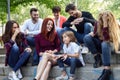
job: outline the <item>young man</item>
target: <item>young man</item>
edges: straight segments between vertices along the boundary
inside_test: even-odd
[[[68,4],[65,9],[65,10],[70,16],[64,24],[63,22],[63,28],[64,26],[65,30],[70,30],[74,32],[75,36],[76,36],[79,43],[83,43],[83,36],[84,38],[85,34],[89,34],[87,33],[91,32],[92,29],[95,22],[95,20],[92,15],[91,13],[83,11],[79,11],[74,4]],[[75,26],[77,30],[77,31],[74,30],[70,28],[72,25],[76,25]]]
[[[40,17],[39,19],[39,13],[37,8],[32,8],[31,7],[30,12],[31,19],[26,20],[23,25],[21,30],[27,37],[26,38],[28,42],[28,43],[31,47],[35,47],[34,36],[41,32],[41,28],[42,22],[43,21]],[[34,49],[33,57],[33,61],[32,65],[36,65],[38,63],[36,51]]]
[[[66,17],[65,17],[61,15],[60,16],[61,8],[59,6],[55,6],[52,8],[52,12],[54,16],[54,18],[53,18],[56,31],[59,37],[62,44],[61,34],[62,34],[62,29],[61,31],[63,23],[66,21]],[[62,45],[61,43],[61,47],[62,47]]]

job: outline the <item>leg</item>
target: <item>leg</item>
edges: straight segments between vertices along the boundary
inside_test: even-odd
[[[101,46],[101,41],[98,39],[93,37],[88,34],[88,36],[87,34],[84,38],[84,42],[85,46],[87,46],[89,50],[90,50],[94,57],[95,61],[95,63],[93,65],[94,68],[96,68],[102,65],[101,56],[102,55],[98,54],[100,49],[101,49],[100,44]],[[92,46],[91,47],[91,45],[92,45]]]
[[[20,56],[19,60],[18,61],[13,69],[15,72],[19,69],[20,69],[20,68],[29,57],[30,55],[30,53],[26,51],[24,51]]]
[[[102,46],[101,44],[102,48],[102,57],[104,68],[104,69],[101,75],[98,79],[99,80],[110,80],[110,76],[111,72],[110,67],[110,58],[112,50],[111,52],[111,46],[109,42],[104,42],[106,41],[102,42]]]
[[[81,34],[74,30],[70,28],[66,27],[64,27],[64,31],[72,31],[77,39],[77,40],[79,43],[83,43],[83,39],[85,35],[86,34]]]
[[[47,80],[49,75],[49,74],[52,64],[49,60],[48,62],[42,75],[40,80]]]
[[[38,67],[37,73],[35,79],[38,79],[36,80],[40,79],[42,75],[47,64],[49,59],[51,58],[51,55],[48,53],[44,53],[40,62],[42,64],[40,65],[39,63],[39,69]],[[39,71],[38,72],[38,70],[39,70]]]
[[[19,52],[19,48],[15,43],[11,49],[10,54],[9,52],[8,65],[13,69],[17,63],[19,59],[20,53]]]
[[[86,22],[84,25],[84,34],[87,34],[91,32],[92,30],[93,32],[93,25],[90,23]]]
[[[35,45],[35,41],[34,37],[27,36],[26,39],[28,43],[28,45],[32,46],[33,48]]]

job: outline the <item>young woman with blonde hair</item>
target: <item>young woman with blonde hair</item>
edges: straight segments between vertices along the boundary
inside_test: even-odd
[[[98,19],[98,20],[95,26],[94,32],[93,32],[89,34],[84,37],[84,41],[86,45],[92,53],[94,56],[95,58],[96,56],[96,64],[99,64],[101,62],[98,56],[97,58],[96,55],[100,55],[98,50],[97,47],[101,47],[102,57],[102,61],[104,68],[104,69],[101,75],[98,79],[99,80],[110,80],[110,76],[111,72],[110,67],[110,59],[111,53],[114,49],[116,53],[117,52],[119,48],[120,38],[120,31],[119,26],[113,14],[111,13],[113,12],[108,11],[104,11],[100,13]],[[96,40],[101,44],[99,45],[95,45],[97,44],[96,41]]]

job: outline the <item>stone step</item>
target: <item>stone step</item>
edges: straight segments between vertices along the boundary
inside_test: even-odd
[[[0,48],[0,54],[5,54],[6,50],[5,52],[5,48],[1,47]]]
[[[94,63],[94,59],[92,54],[88,53],[87,54],[83,54],[83,56],[85,63],[89,64],[93,64]],[[111,63],[114,64],[119,64],[120,62],[120,54],[112,54],[111,57]],[[0,63],[4,63],[5,61],[5,54],[0,54]],[[29,60],[29,63],[32,63],[32,55]]]
[[[100,75],[103,69],[103,67],[97,68],[93,68],[91,64],[86,64],[86,66],[81,68],[77,68],[76,73],[76,79],[74,80],[97,80],[97,79]],[[32,80],[34,77],[36,73],[36,70],[37,66],[27,66],[22,68],[22,72],[24,77],[30,79],[28,80]],[[112,73],[113,71],[111,78],[111,80],[120,80],[120,75],[119,77],[120,71],[120,65],[112,65]],[[8,67],[6,67],[2,64],[0,64],[0,76],[5,76],[2,78],[6,78],[11,69]],[[49,77],[52,78],[50,79],[57,77],[58,75],[59,77],[61,72],[58,66],[56,66],[51,69]],[[67,67],[67,72],[69,72],[69,67]],[[1,77],[0,80],[2,79]],[[27,80],[26,78],[25,80]]]

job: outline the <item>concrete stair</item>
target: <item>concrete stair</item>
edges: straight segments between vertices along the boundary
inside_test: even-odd
[[[88,53],[89,54],[83,54],[84,59],[86,63],[86,66],[81,68],[77,68],[76,73],[76,79],[74,80],[97,80],[97,79],[100,75],[103,69],[103,67],[97,68],[93,68],[94,59],[93,58],[92,54]],[[120,75],[119,77],[120,71],[120,63],[119,65],[120,61],[120,55],[118,54],[112,54],[111,57],[112,68],[112,72],[113,72],[111,76],[111,80],[120,80]],[[8,80],[7,77],[8,74],[11,69],[7,66],[8,67],[4,66],[5,55],[5,51],[4,49],[0,49],[0,80]],[[34,77],[36,73],[36,70],[37,66],[31,66],[31,60],[32,60],[31,58],[27,66],[23,66],[22,68],[22,72],[24,77],[22,80],[33,80]],[[61,72],[58,66],[54,66],[51,70],[50,72],[49,79],[47,80],[52,80],[54,78],[58,76],[60,76]],[[67,72],[69,72],[69,67],[67,67]]]

